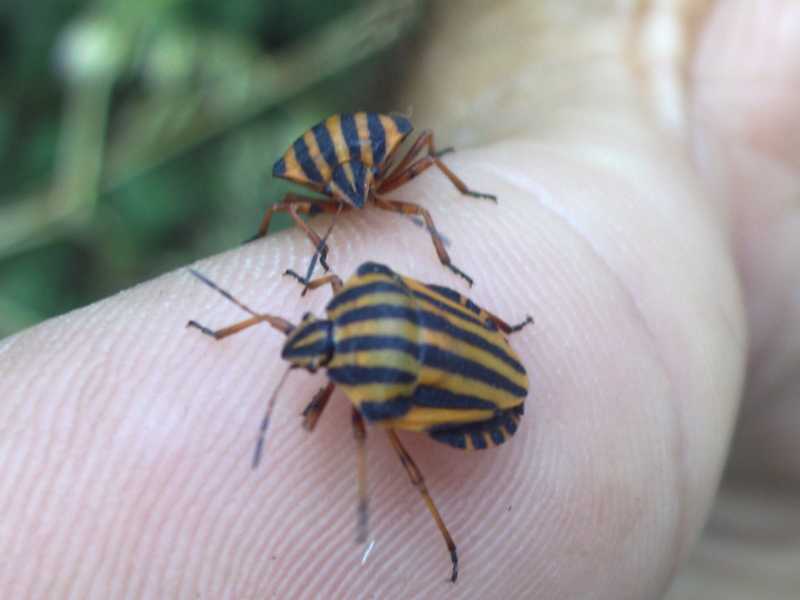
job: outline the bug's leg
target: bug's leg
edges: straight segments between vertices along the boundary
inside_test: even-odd
[[[458,573],[458,558],[455,544],[445,524],[432,499],[425,484],[424,479],[421,473],[411,457],[402,445],[396,433],[393,429],[387,429],[387,434],[391,442],[410,478],[411,482],[419,491],[444,539],[451,556],[452,566],[453,564],[451,579],[452,583],[456,581]]]
[[[310,432],[313,431],[319,418],[324,410],[334,390],[335,386],[334,382],[330,382],[319,390],[305,408],[302,413],[303,420],[302,424],[303,428]]]
[[[378,193],[387,193],[401,186],[429,168],[436,166],[462,194],[478,198],[486,198],[496,202],[497,198],[495,195],[472,190],[439,159],[440,156],[452,150],[452,148],[446,148],[438,153],[434,148],[432,131],[426,129],[420,136],[404,158],[386,179],[381,182],[378,188]],[[411,161],[424,145],[428,147],[428,155],[412,163]]]
[[[433,135],[431,130],[423,130],[399,163],[388,171],[385,180],[392,179],[395,175],[400,173],[406,169],[426,146],[430,155],[437,158],[454,151],[454,147],[449,147],[436,151],[433,146]]]
[[[223,328],[213,330],[201,324],[194,320],[190,320],[185,327],[192,328],[196,328],[204,334],[219,340],[242,331],[254,325],[264,322],[271,322],[272,317],[268,315],[259,315]],[[292,327],[285,330],[279,328],[283,333],[288,334]]]
[[[312,290],[330,283],[334,296],[343,288],[343,281],[335,274],[331,273],[309,281],[291,269],[287,269],[283,275],[292,277],[305,286],[308,290]]]
[[[196,321],[190,320],[186,326],[195,328],[208,335],[218,340],[230,336],[259,323],[265,322],[270,324],[274,328],[286,335],[294,328],[294,325],[282,318],[267,314],[261,314],[256,312],[205,276],[194,269],[189,269],[190,273],[202,282],[222,295],[227,299],[253,316],[251,318],[217,330],[213,330],[200,324]]]
[[[276,212],[287,212],[299,228],[303,230],[314,246],[316,252],[320,253],[320,262],[327,271],[329,269],[326,260],[327,248],[320,236],[298,215],[301,213],[313,216],[322,212],[334,214],[346,208],[339,203],[323,199],[289,193],[282,201],[269,207],[266,211],[256,235],[245,241],[249,242],[267,235],[272,217]]]
[[[453,152],[455,151],[455,147],[450,146],[443,149],[435,151],[431,150],[431,155],[436,158],[440,158],[440,157]]]
[[[320,236],[304,221],[300,217],[298,213],[303,212],[311,215],[316,207],[312,204],[293,203],[288,205],[288,212],[297,225],[305,232],[307,236],[314,246],[315,258],[318,254],[320,263],[327,272],[329,267],[326,261],[328,250],[327,246]]]
[[[314,208],[307,211],[301,210],[310,214],[316,214],[319,212],[333,212],[338,209],[338,204],[326,199],[292,193],[287,193],[281,201],[272,205],[267,208],[257,233],[251,240],[266,236],[268,232],[272,216],[277,212],[288,212],[288,207],[293,204],[312,204]]]
[[[519,331],[529,324],[532,324],[534,321],[532,317],[528,316],[520,323],[513,325],[509,324],[495,315],[484,309],[482,309],[482,314],[481,316],[493,322],[499,330],[506,334],[514,333]]]
[[[357,409],[353,406],[351,421],[352,419],[353,432],[357,447],[357,491],[358,495],[357,514],[357,528],[356,543],[365,543],[368,536],[368,503],[367,484],[366,441],[366,427],[362,416]]]
[[[326,260],[328,250],[327,241],[335,225],[339,215],[345,207],[344,203],[339,203],[338,208],[334,214],[327,229],[309,263],[305,277],[306,281],[311,281],[316,265],[318,259],[326,272],[330,270],[329,266],[327,265]],[[309,288],[305,286],[300,296],[304,296]]]
[[[473,281],[470,277],[459,268],[452,264],[441,237],[438,233],[429,212],[424,208],[416,204],[381,198],[376,196],[375,199],[375,205],[384,210],[401,213],[401,214],[421,216],[424,220],[441,263],[457,275],[461,277],[472,287]]]
[[[387,172],[381,185],[386,182],[395,178],[395,176],[407,169],[407,168],[425,147],[428,143],[425,134],[430,132],[425,129],[418,137],[397,165],[388,172]],[[445,150],[451,151],[452,147]]]

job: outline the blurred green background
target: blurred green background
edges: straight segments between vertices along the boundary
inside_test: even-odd
[[[390,104],[391,90],[400,78],[409,39],[423,22],[423,1],[241,0],[233,3],[208,0],[101,0],[4,3],[0,8],[0,337],[200,258],[236,245],[251,235],[267,204],[279,200],[290,185],[270,178],[272,164],[303,130],[334,112],[357,110],[403,110]]]

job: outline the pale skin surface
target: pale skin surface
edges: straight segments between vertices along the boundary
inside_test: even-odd
[[[670,598],[790,598],[799,584],[800,536],[797,489],[800,482],[800,268],[800,121],[796,111],[800,10],[794,2],[692,3],[673,23],[674,45],[647,44],[648,10],[624,16],[597,3],[595,11],[531,10],[529,2],[498,2],[490,15],[471,2],[441,5],[431,24],[437,34],[420,53],[401,106],[414,105],[416,124],[436,127],[439,142],[475,146],[445,159],[471,186],[498,194],[500,205],[458,196],[442,176],[431,171],[397,192],[396,198],[423,203],[450,240],[451,257],[477,281],[469,296],[511,322],[533,314],[536,324],[511,338],[532,379],[525,418],[511,443],[490,452],[464,454],[412,433],[401,436],[423,473],[461,552],[461,574],[455,587],[446,580],[451,568],[443,543],[380,429],[367,432],[373,549],[362,566],[363,549],[355,545],[355,456],[346,398],[336,393],[312,437],[300,430],[298,413],[324,380],[301,373],[290,375],[276,410],[261,467],[251,472],[250,460],[261,411],[283,370],[278,354],[280,335],[264,326],[218,343],[182,326],[190,317],[218,327],[247,316],[182,270],[0,342],[0,507],[0,597],[86,597],[282,598],[305,597],[654,598],[673,585]],[[297,321],[304,310],[319,310],[329,296],[326,289],[300,301],[298,285],[277,276],[284,268],[305,266],[309,244],[291,231],[202,262],[198,268],[251,305]],[[426,234],[395,215],[368,211],[342,215],[331,240],[330,262],[345,278],[365,258],[387,262],[403,274],[465,290],[460,280],[439,265]]]

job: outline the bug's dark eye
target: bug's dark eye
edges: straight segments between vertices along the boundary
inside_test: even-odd
[[[302,319],[304,321],[308,320],[312,318],[312,314],[311,312],[307,312],[303,314]]]

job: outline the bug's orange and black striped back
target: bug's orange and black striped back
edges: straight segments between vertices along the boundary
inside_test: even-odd
[[[374,263],[365,263],[326,307],[333,326],[335,351],[327,367],[330,378],[340,385],[359,411],[371,422],[394,428],[427,432],[436,440],[461,448],[484,448],[502,443],[515,432],[528,388],[527,375],[504,335],[479,307],[453,290],[425,284],[397,274],[387,267]]]
[[[360,207],[364,205],[372,182],[386,161],[412,130],[411,122],[404,116],[359,112],[334,115],[312,127],[296,140],[273,167],[273,175],[305,185],[332,195],[338,199]]]
[[[364,263],[346,285],[333,273],[308,282],[295,274],[310,289],[330,284],[335,294],[326,307],[327,319],[319,319],[307,312],[297,326],[277,316],[257,313],[199,273],[193,274],[251,315],[249,319],[214,331],[192,320],[187,324],[218,340],[265,321],[286,336],[281,355],[293,367],[315,372],[320,367],[326,368],[330,382],[315,395],[303,411],[304,426],[311,431],[338,384],[354,405],[350,416],[358,455],[358,541],[368,540],[368,501],[366,477],[366,431],[364,419],[382,425],[412,484],[417,488],[446,544],[452,565],[450,581],[457,581],[459,565],[457,547],[426,486],[423,475],[397,435],[396,429],[427,432],[434,440],[462,449],[481,449],[501,444],[514,434],[523,411],[528,382],[526,373],[504,336],[523,328],[532,318],[513,327],[449,288],[426,284],[398,274],[382,264]],[[277,393],[276,389],[262,420],[252,466],[259,462]]]

